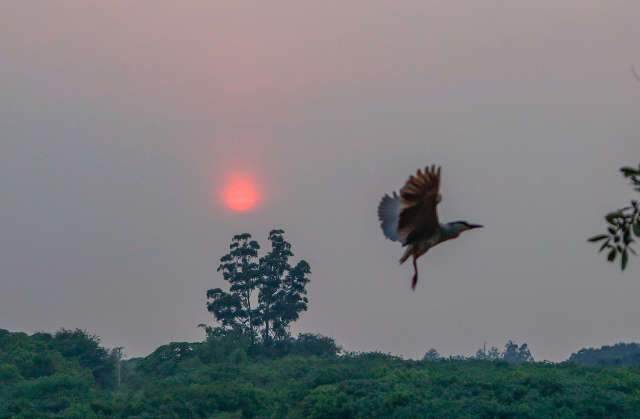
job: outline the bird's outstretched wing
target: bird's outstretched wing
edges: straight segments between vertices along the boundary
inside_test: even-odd
[[[424,168],[424,171],[418,170],[415,175],[410,176],[406,183],[400,190],[400,199],[401,209],[399,214],[397,232],[400,239],[404,244],[412,243],[416,238],[423,237],[428,237],[436,232],[439,227],[439,221],[437,211],[437,206],[441,199],[439,190],[440,186],[441,168],[434,166]]]
[[[393,241],[399,241],[405,243],[399,234],[398,229],[400,213],[402,208],[400,198],[396,192],[391,195],[385,194],[378,207],[378,217],[385,237]]]

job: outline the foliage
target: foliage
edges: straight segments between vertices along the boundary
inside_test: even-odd
[[[333,358],[339,355],[342,350],[335,342],[333,338],[328,337],[317,334],[303,333],[298,336],[298,338],[292,341],[290,353],[305,356],[312,356]]]
[[[195,348],[195,344],[184,342],[174,342],[160,347],[147,357],[138,362],[137,367],[140,370],[148,374],[156,374],[166,376],[175,373],[179,363],[185,360],[196,356]]]
[[[208,364],[195,364],[187,360],[181,361],[173,374],[128,387],[126,398],[117,399],[114,417],[188,417],[193,418],[226,417],[329,418],[367,418],[376,417],[399,418],[485,417],[524,418],[606,417],[630,418],[640,417],[640,396],[637,391],[640,385],[640,370],[610,367],[596,369],[568,364],[555,365],[551,364],[493,362],[470,360],[441,360],[437,362],[418,362],[378,353],[348,354],[337,357],[288,355],[274,358],[260,356],[256,358],[239,355],[234,351],[224,360]]]
[[[505,349],[502,354],[502,358],[501,359],[509,363],[519,364],[520,363],[531,362],[535,361],[526,343],[519,346],[515,343],[510,340],[505,344]]]
[[[436,349],[432,348],[427,351],[423,357],[423,361],[428,362],[432,362],[437,361],[441,359],[440,355]]]
[[[265,345],[286,342],[290,335],[289,329],[291,324],[299,318],[301,312],[306,311],[308,306],[306,286],[309,282],[310,266],[304,259],[292,267],[288,260],[293,256],[291,244],[285,240],[283,230],[272,230],[268,237],[271,244],[271,251],[262,257],[258,257],[260,245],[246,233],[233,237],[229,253],[221,258],[218,270],[222,271],[224,280],[230,282],[230,291],[226,292],[219,288],[211,289],[207,292],[208,303],[207,307],[225,333],[234,332],[249,336],[252,344],[259,338]],[[204,326],[209,334],[214,329]]]
[[[115,386],[115,365],[111,352],[100,346],[98,338],[80,330],[61,330],[53,335],[45,333],[37,333],[31,336],[23,333],[14,333],[0,329],[0,418],[95,418],[100,416],[89,406],[93,401],[97,402]]]
[[[123,384],[118,390],[99,385],[93,370],[96,362],[106,362],[111,358],[94,355],[110,351],[93,345],[98,339],[85,333],[62,331],[58,341],[54,335],[40,333],[31,336],[0,330],[0,418],[86,418],[91,419],[114,418],[193,418],[373,418],[580,418],[587,417],[640,418],[640,369],[620,366],[591,367],[568,363],[555,365],[527,362],[511,364],[503,361],[455,360],[439,358],[438,362],[413,361],[382,353],[342,353],[331,338],[313,334],[303,334],[275,345],[253,344],[245,334],[215,329],[200,343],[177,342],[162,346],[145,358],[124,361]],[[596,351],[630,353],[639,346],[622,344]],[[504,353],[520,352],[524,345],[509,343]],[[276,348],[284,350],[275,356],[267,355]],[[576,359],[595,350],[579,351]]]
[[[485,348],[478,349],[473,359],[479,360],[488,361],[496,361],[501,359],[503,355],[502,355],[497,347],[493,346],[488,350]]]
[[[613,365],[620,366],[624,365],[631,366],[640,366],[640,344],[634,343],[619,343],[612,346],[604,346],[598,349],[590,348],[582,349],[576,353],[572,354],[568,360],[568,362],[584,365],[592,366],[601,365]]]
[[[202,363],[222,362],[226,359],[230,353],[237,349],[241,349],[245,352],[249,352],[251,345],[250,339],[245,335],[235,332],[226,332],[220,328],[209,329],[206,341],[197,346],[196,354]]]
[[[607,251],[607,260],[612,263],[619,257],[621,269],[625,270],[628,264],[629,254],[637,254],[631,245],[635,242],[634,236],[639,239],[640,235],[640,206],[637,200],[632,200],[630,205],[612,212],[606,215],[605,219],[608,225],[606,233],[593,236],[588,240],[593,243],[600,243],[600,252]],[[629,179],[635,190],[640,192],[640,164],[637,169],[630,167],[623,167],[621,171],[624,177]]]
[[[262,336],[263,342],[270,343],[273,337],[285,335],[285,325],[281,318],[281,307],[283,298],[281,290],[284,276],[291,268],[288,261],[289,257],[293,256],[290,243],[283,239],[283,230],[274,230],[269,233],[269,240],[271,241],[272,249],[268,254],[260,259],[259,307],[262,322],[264,326]]]
[[[260,247],[256,241],[252,240],[249,233],[233,236],[229,253],[221,258],[218,270],[222,272],[224,280],[228,281],[230,285],[230,291],[226,292],[219,288],[207,290],[207,308],[221,325],[223,329],[237,331],[247,335],[253,340],[256,334],[255,328],[259,325],[258,311],[253,305],[253,294],[256,289],[260,275],[258,260],[258,251]]]
[[[115,386],[115,379],[116,353],[108,351],[100,345],[100,339],[96,336],[87,334],[86,332],[78,329],[74,330],[62,329],[55,333],[53,337],[49,342],[51,348],[61,353],[64,357],[77,359],[81,367],[89,369],[92,373],[97,384],[103,387],[111,388]]]

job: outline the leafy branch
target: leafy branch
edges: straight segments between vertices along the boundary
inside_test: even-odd
[[[601,243],[599,252],[607,251],[607,261],[614,263],[619,256],[621,269],[625,270],[628,264],[629,258],[629,254],[638,255],[631,245],[635,242],[634,236],[640,239],[640,205],[637,200],[632,200],[630,205],[612,212],[606,215],[605,219],[607,223],[607,233],[598,235],[591,237],[588,241],[594,243]],[[627,167],[623,167],[621,171],[624,177],[629,179],[635,190],[640,192],[640,164],[637,168]]]

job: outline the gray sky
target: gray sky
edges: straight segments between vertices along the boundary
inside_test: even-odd
[[[204,307],[206,289],[224,285],[215,270],[233,234],[248,231],[265,244],[268,229],[283,227],[297,254],[311,263],[310,308],[295,329],[330,335],[349,350],[379,350],[418,358],[431,346],[443,353],[471,353],[484,344],[502,346],[507,339],[528,342],[537,359],[561,360],[580,348],[640,339],[639,259],[624,276],[597,256],[585,238],[601,229],[602,213],[629,200],[632,194],[616,169],[640,159],[640,84],[631,77],[630,64],[640,65],[640,3],[631,0],[431,1],[244,1],[210,2],[155,0],[101,2],[4,0],[0,5],[0,267],[0,328],[30,331],[81,327],[99,335],[107,346],[125,346],[129,355],[141,355],[168,341],[202,339],[196,324],[210,320]],[[400,187],[411,171],[430,163],[443,164],[442,220],[464,219],[487,226],[437,248],[420,260],[421,280],[415,293],[408,287],[412,268],[396,264],[402,248],[382,238],[375,215],[380,196]],[[252,212],[235,215],[222,207],[217,193],[227,177],[240,170],[258,177],[265,200]]]

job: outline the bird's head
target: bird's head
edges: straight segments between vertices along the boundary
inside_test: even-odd
[[[454,221],[456,222],[449,223],[449,225],[453,231],[457,234],[459,234],[465,231],[471,230],[474,229],[482,228],[483,226],[478,224],[474,224],[464,221]]]

